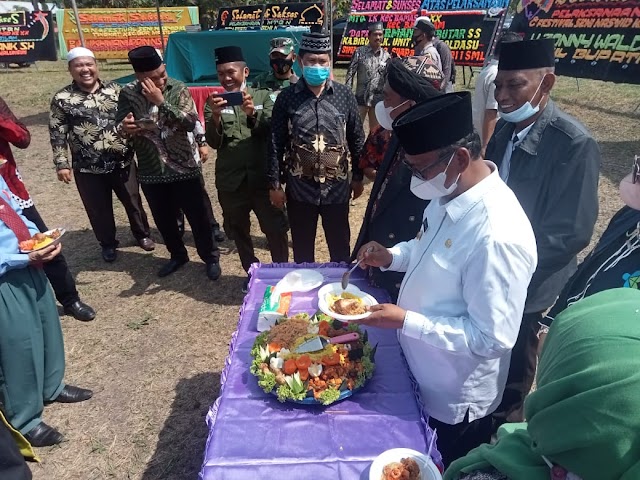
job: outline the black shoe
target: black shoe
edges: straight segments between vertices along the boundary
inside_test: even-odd
[[[111,263],[115,261],[117,256],[117,252],[115,247],[102,247],[102,256],[104,261],[108,263]]]
[[[64,440],[64,436],[54,428],[47,425],[43,422],[42,422],[25,434],[24,436],[31,445],[35,447],[42,447],[55,445],[60,443]]]
[[[138,240],[138,244],[143,250],[148,251],[153,251],[155,248],[155,244],[151,238],[147,237]]]
[[[251,278],[252,277],[248,276],[247,277],[243,282],[242,289],[242,293],[244,294],[248,293],[249,287],[249,283]]]
[[[214,263],[210,263],[206,264],[206,272],[207,276],[210,280],[214,281],[220,278],[221,274],[221,268],[219,264],[220,263],[215,262]]]
[[[189,261],[187,260],[179,260],[171,259],[159,270],[158,275],[160,277],[165,277],[175,272],[185,264]]]
[[[225,236],[218,226],[214,227],[213,228],[213,236],[217,243],[220,243],[225,241]]]
[[[93,391],[70,385],[65,385],[65,386],[58,396],[52,401],[47,403],[76,403],[88,400],[93,396]]]
[[[82,321],[90,321],[94,319],[96,315],[94,309],[80,300],[78,300],[68,306],[64,307],[64,313],[72,316],[76,319]]]

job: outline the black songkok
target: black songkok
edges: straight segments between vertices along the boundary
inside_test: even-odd
[[[154,47],[150,46],[141,46],[128,51],[128,58],[135,72],[142,73],[153,71],[159,68],[162,64],[162,59]]]
[[[502,43],[501,46],[498,70],[519,70],[555,67],[554,42],[552,39],[540,39],[538,40],[528,40],[517,42],[512,42]]]
[[[471,93],[466,91],[452,93],[432,98],[414,106],[396,118],[393,124],[393,130],[406,153],[410,155],[417,155],[433,151],[449,146],[473,132]]]
[[[214,49],[215,55],[215,61],[217,65],[235,62],[245,62],[244,56],[241,48],[237,46],[226,46]]]

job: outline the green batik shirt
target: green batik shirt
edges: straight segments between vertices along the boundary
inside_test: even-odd
[[[204,113],[206,125],[206,140],[210,147],[217,150],[216,165],[216,188],[220,191],[233,192],[246,180],[251,189],[268,189],[266,174],[267,142],[269,141],[271,115],[274,102],[271,98],[272,92],[266,89],[254,90],[247,88],[247,93],[251,94],[256,112],[256,118],[248,118],[240,106],[226,107],[222,110],[221,125],[217,130],[213,123],[211,109],[207,103]]]
[[[140,183],[154,184],[180,181],[195,178],[201,175],[201,165],[196,142],[198,116],[193,98],[185,85],[179,81],[169,78],[163,92],[165,102],[158,107],[154,105],[143,96],[141,85],[137,80],[123,87],[119,97],[116,121],[120,126],[125,117],[131,112],[135,119],[150,118],[156,122],[155,127],[143,129],[141,134],[133,136],[132,140],[138,163],[138,179]]]

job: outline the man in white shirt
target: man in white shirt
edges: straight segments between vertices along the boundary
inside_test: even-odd
[[[483,156],[486,149],[487,144],[493,133],[498,117],[498,104],[494,97],[495,88],[494,81],[498,71],[499,57],[501,49],[503,43],[521,41],[522,39],[517,33],[507,31],[500,38],[495,47],[493,56],[487,65],[485,65],[476,80],[472,103],[473,111],[473,120],[474,128],[480,136],[482,144],[482,150]]]
[[[437,444],[446,466],[483,442],[489,442],[493,430],[491,414],[500,403],[508,372],[511,350],[517,338],[528,286],[537,264],[536,242],[530,223],[513,193],[499,177],[496,165],[481,158],[479,138],[472,125],[470,92],[460,92],[433,98],[415,106],[394,120],[393,129],[406,153],[406,163],[412,172],[411,190],[417,197],[432,200],[424,212],[423,227],[416,238],[388,249],[373,241],[361,247],[358,256],[366,266],[405,272],[397,304],[376,305],[362,324],[398,329],[399,339],[410,368],[419,385],[431,428],[437,428]]]

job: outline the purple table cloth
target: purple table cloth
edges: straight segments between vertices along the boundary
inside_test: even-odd
[[[376,367],[373,378],[350,398],[326,407],[279,403],[274,395],[264,393],[249,370],[251,362],[250,350],[258,333],[256,329],[258,312],[267,286],[274,285],[287,273],[296,268],[316,268],[323,272],[325,283],[339,281],[345,269],[335,264],[311,265],[272,264],[252,267],[250,288],[242,306],[237,330],[232,336],[229,353],[221,377],[220,395],[210,409],[206,419],[209,432],[200,478],[206,480],[284,479],[289,480],[367,480],[371,461],[384,451],[393,448],[409,448],[425,453],[428,449],[432,433],[426,422],[417,387],[409,371],[397,340],[396,331],[368,328],[370,343],[378,345],[375,361]],[[309,292],[292,294],[290,314],[305,312],[312,314],[317,310],[317,289]],[[351,282],[383,302],[389,301],[386,292],[370,287],[359,270],[353,274]],[[431,457],[441,466],[441,457],[434,446]]]

